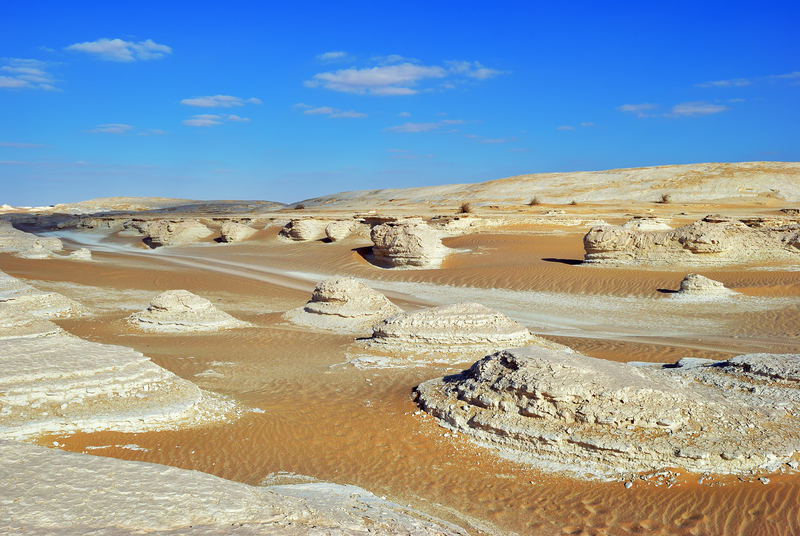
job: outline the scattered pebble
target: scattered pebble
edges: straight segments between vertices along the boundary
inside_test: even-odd
[[[628,489],[632,488],[633,484],[633,483],[629,481],[625,483],[624,487],[627,489]]]
[[[770,480],[771,479],[764,477],[759,478],[759,480],[763,485],[769,484]]]

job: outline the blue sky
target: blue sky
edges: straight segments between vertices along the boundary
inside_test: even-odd
[[[483,181],[524,173],[589,170],[716,161],[800,161],[800,43],[798,2],[495,2],[480,4],[457,2],[134,3],[9,1],[0,19],[0,204],[39,205],[109,196],[156,196],[201,199],[259,199],[289,202],[339,191]]]

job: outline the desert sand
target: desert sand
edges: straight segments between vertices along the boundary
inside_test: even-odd
[[[292,204],[113,198],[34,209],[4,209],[0,261],[0,342],[24,348],[39,341],[71,340],[64,348],[107,348],[185,386],[186,393],[208,393],[236,409],[193,422],[129,429],[110,419],[88,426],[42,431],[0,443],[5,462],[0,495],[0,527],[38,534],[53,530],[122,534],[143,530],[207,533],[268,533],[281,523],[298,533],[355,532],[377,521],[385,532],[497,534],[787,534],[800,531],[800,459],[793,430],[798,421],[796,360],[800,350],[800,255],[794,241],[800,197],[800,164],[757,162],[522,176],[482,184],[342,193]],[[106,471],[120,474],[82,492],[120,502],[108,487],[115,483],[126,498],[138,475],[169,475],[165,486],[202,486],[203,493],[238,493],[247,503],[212,505],[169,491],[187,513],[178,519],[139,494],[139,514],[113,518],[72,497],[83,486],[80,475]],[[144,330],[130,321],[166,291],[186,291],[203,310],[235,324],[208,331]],[[472,434],[478,423],[500,422],[497,431],[535,418],[541,412],[542,433],[560,437],[567,448],[546,450],[553,463],[533,463],[523,443]],[[380,343],[383,366],[357,366],[356,360],[377,332],[365,324],[402,316],[393,338],[414,342],[413,367],[405,350]],[[496,352],[538,356],[535,367],[509,375],[498,368],[474,376],[458,395],[461,378],[478,360]],[[590,232],[626,237],[626,257],[595,263],[584,245]],[[586,445],[598,445],[596,430],[604,430],[627,450],[599,458]],[[594,419],[575,419],[580,405],[616,390],[630,395],[594,405]],[[478,304],[480,315],[428,313],[455,304]],[[470,326],[491,326],[474,332],[493,343],[477,354],[469,348]],[[27,460],[59,471],[21,474],[10,468]],[[75,504],[74,516],[36,506],[51,497],[56,505]],[[420,396],[425,386],[448,386],[450,399]],[[318,287],[332,277],[349,279],[345,289]],[[354,492],[377,502],[345,505]],[[92,262],[79,262],[70,252],[89,249]],[[577,381],[564,370],[578,370],[592,381]],[[471,422],[462,406],[488,417]],[[412,222],[421,232],[406,233],[401,222]],[[0,419],[21,418],[3,407]],[[374,292],[348,295],[363,284]],[[160,465],[112,465],[126,460]],[[720,236],[733,245],[716,250]],[[85,366],[74,351],[75,370]],[[736,356],[770,354],[758,360]],[[728,443],[711,449],[715,437]]]

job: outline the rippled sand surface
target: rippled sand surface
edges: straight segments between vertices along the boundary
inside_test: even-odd
[[[720,359],[749,351],[800,351],[800,272],[782,270],[716,269],[702,274],[720,280],[743,295],[735,304],[678,307],[668,300],[687,270],[630,270],[576,266],[582,255],[581,230],[547,230],[529,235],[488,233],[444,240],[455,251],[442,270],[391,271],[374,268],[363,259],[363,240],[286,244],[275,239],[275,228],[260,232],[254,241],[234,246],[206,245],[153,254],[96,253],[97,263],[77,265],[68,261],[36,261],[0,256],[0,267],[9,274],[54,289],[93,308],[93,316],[58,321],[69,332],[86,339],[134,347],[162,366],[206,389],[229,395],[254,409],[238,421],[193,430],[139,434],[101,433],[42,438],[39,443],[92,454],[173,465],[252,484],[302,481],[300,476],[357,486],[463,525],[475,533],[522,534],[794,534],[800,531],[800,475],[773,475],[766,486],[753,477],[700,479],[703,475],[683,474],[671,489],[656,479],[638,480],[630,490],[620,482],[599,482],[542,473],[502,458],[442,429],[427,415],[417,415],[411,391],[419,382],[464,368],[472,364],[361,370],[345,363],[350,337],[304,331],[281,321],[279,313],[307,302],[316,275],[352,275],[375,283],[406,309],[466,296],[482,297],[486,306],[507,309],[532,328],[578,315],[578,321],[564,332],[550,333],[551,338],[592,356],[621,361],[671,362],[686,356]],[[149,335],[132,331],[121,319],[160,291],[181,288],[206,297],[227,312],[254,326],[215,334]],[[646,325],[641,312],[651,307],[667,316],[663,324]],[[550,305],[548,320],[525,310]]]

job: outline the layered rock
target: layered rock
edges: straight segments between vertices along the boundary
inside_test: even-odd
[[[714,297],[731,295],[733,292],[725,287],[723,283],[708,278],[698,274],[690,273],[685,276],[680,285],[680,290],[675,294],[679,296],[702,297]]]
[[[800,227],[792,225],[775,228],[765,227],[751,227],[737,220],[717,215],[711,215],[697,222],[667,231],[645,231],[616,226],[595,226],[584,237],[585,263],[636,264],[703,264],[768,261],[786,259],[793,260],[800,259]]]
[[[0,303],[0,340],[12,338],[33,338],[51,336],[64,334],[63,330],[54,323],[37,316],[32,315],[19,306],[10,305],[6,303]]]
[[[353,233],[359,225],[357,221],[353,220],[340,220],[329,223],[325,228],[325,233],[328,239],[334,242],[345,239]]]
[[[449,249],[443,245],[437,233],[421,219],[413,219],[384,223],[373,227],[370,236],[374,244],[372,252],[367,258],[373,263],[384,267],[407,268],[439,268]]]
[[[521,459],[550,468],[602,475],[677,467],[694,471],[740,473],[760,468],[774,470],[800,449],[800,392],[795,385],[800,377],[800,355],[750,354],[719,362],[686,358],[673,365],[642,364],[635,366],[542,348],[530,347],[499,352],[486,357],[459,375],[431,380],[417,387],[420,407],[448,425],[483,443],[496,446]]]
[[[562,349],[566,347],[537,337],[521,324],[478,303],[460,303],[407,313],[401,312],[387,318],[374,326],[372,336],[366,343],[368,350],[398,356],[402,359],[427,359],[463,362],[499,349],[535,345]]]
[[[432,536],[448,536],[467,533],[457,527],[408,508],[379,498],[361,488],[323,483],[260,487],[226,480],[206,473],[148,463],[136,462],[69,452],[11,441],[0,441],[0,514],[5,529],[16,534],[112,534],[118,536],[146,533],[200,535],[216,534],[342,536],[357,534]]]
[[[307,219],[295,219],[284,225],[279,234],[280,237],[296,241],[308,241],[321,239],[325,234],[325,230],[330,220],[319,220],[311,218]]]
[[[246,240],[251,237],[256,233],[256,230],[246,225],[237,222],[227,221],[220,226],[221,241],[229,243],[240,242]]]
[[[137,222],[136,227],[145,237],[145,242],[152,247],[189,245],[212,235],[214,232],[197,220],[190,219],[188,220],[158,220],[142,222]]]
[[[623,224],[622,227],[626,229],[632,229],[642,231],[663,231],[672,229],[663,218],[655,217],[651,217],[635,216]]]
[[[171,290],[156,296],[146,310],[134,313],[128,318],[128,322],[146,331],[173,332],[190,332],[213,331],[246,326],[247,324],[216,308],[210,301],[185,290]]]
[[[356,334],[369,334],[374,324],[402,310],[389,301],[384,295],[350,277],[332,277],[316,285],[311,300],[303,307],[285,313],[284,318],[296,324],[317,329]]]
[[[58,238],[52,237],[42,237],[16,229],[10,222],[4,220],[0,220],[0,252],[6,252],[22,258],[41,259],[52,258],[58,256],[53,252],[59,252],[63,250],[63,244]]]
[[[0,304],[12,305],[22,310],[37,316],[48,318],[59,317],[66,317],[81,313],[83,309],[80,304],[59,294],[41,291],[23,282],[0,271]]]

